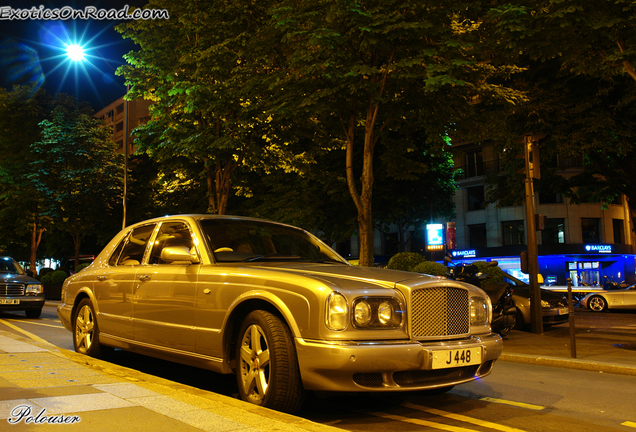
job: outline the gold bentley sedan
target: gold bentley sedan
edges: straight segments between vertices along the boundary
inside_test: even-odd
[[[490,330],[491,306],[488,296],[477,287],[438,277],[391,270],[353,266],[308,231],[287,225],[252,218],[206,215],[176,215],[140,222],[121,231],[87,268],[65,280],[58,314],[66,328],[72,332],[76,351],[98,358],[115,347],[236,376],[242,400],[289,413],[301,408],[306,391],[379,392],[427,390],[441,391],[489,374],[502,351],[502,339]]]

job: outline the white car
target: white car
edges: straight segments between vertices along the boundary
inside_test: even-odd
[[[581,301],[582,306],[596,312],[603,312],[609,309],[636,309],[636,285],[631,286],[623,289],[613,290],[604,290],[586,295]]]

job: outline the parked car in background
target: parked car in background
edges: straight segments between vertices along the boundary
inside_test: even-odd
[[[23,268],[13,258],[4,256],[0,258],[0,311],[25,311],[27,318],[38,318],[41,314],[42,308],[45,302],[45,298],[42,284],[37,280],[27,275]]]
[[[547,326],[565,323],[569,321],[569,309],[567,299],[562,295],[549,291],[545,289],[541,289],[541,301],[543,321],[543,326]],[[517,310],[516,321],[516,328],[522,329],[530,326],[531,322],[530,289],[528,284],[506,273],[505,280],[514,285],[513,302]]]
[[[488,375],[502,351],[502,338],[490,331],[491,306],[487,295],[480,288],[447,279],[393,270],[353,266],[310,233],[296,227],[257,219],[209,215],[183,215],[152,219],[127,227],[112,239],[90,267],[66,279],[58,314],[65,327],[72,332],[75,351],[97,357],[114,347],[204,368],[220,373],[236,375],[242,400],[290,413],[300,408],[306,391],[385,392],[433,389],[439,391]]]
[[[626,288],[608,291],[606,290],[588,294],[582,299],[580,303],[584,308],[588,308],[592,311],[597,312],[604,312],[610,309],[636,309],[636,285],[633,285]]]

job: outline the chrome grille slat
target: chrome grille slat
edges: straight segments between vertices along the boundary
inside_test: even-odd
[[[0,284],[0,296],[8,297],[9,296],[20,296],[24,295],[25,288],[23,284]]]
[[[412,337],[416,338],[424,338],[428,337],[461,335],[469,333],[469,324],[470,315],[469,294],[467,290],[454,287],[434,287],[423,289],[417,289],[412,292],[411,304],[412,308],[412,319],[411,323]]]

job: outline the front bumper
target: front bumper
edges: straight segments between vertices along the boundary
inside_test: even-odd
[[[15,301],[19,302],[16,304],[0,304],[0,311],[14,311],[35,310],[40,309],[44,306],[45,302],[45,297],[41,295],[37,296],[32,295],[28,296],[2,297],[1,296],[0,300]]]
[[[300,371],[304,387],[309,390],[320,391],[356,392],[398,391],[431,389],[450,386],[473,380],[489,374],[495,361],[502,354],[503,342],[498,334],[488,334],[457,340],[438,342],[424,342],[404,341],[368,343],[336,343],[296,339],[296,345]],[[442,369],[434,369],[432,365],[434,352],[438,350],[462,350],[481,348],[481,362],[475,365]]]
[[[72,331],[71,320],[72,309],[71,305],[65,304],[67,303],[63,303],[57,307],[57,314],[61,321],[63,325],[67,330]]]

